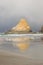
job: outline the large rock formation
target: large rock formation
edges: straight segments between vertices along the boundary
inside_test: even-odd
[[[43,27],[42,25],[40,32],[43,33]]]
[[[5,33],[27,33],[31,32],[31,28],[30,27],[25,19],[21,19],[17,25],[7,32]]]

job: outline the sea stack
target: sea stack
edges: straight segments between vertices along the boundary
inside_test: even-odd
[[[21,19],[17,25],[7,32],[5,33],[27,33],[32,32],[30,27],[25,19]]]
[[[42,25],[40,32],[43,33],[43,27]]]

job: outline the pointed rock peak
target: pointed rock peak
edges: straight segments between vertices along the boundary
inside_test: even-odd
[[[30,27],[25,19],[21,19],[18,24],[9,31],[6,33],[27,33],[32,32]]]
[[[17,25],[16,24],[15,31],[29,31],[30,29],[30,27],[25,19],[21,19]],[[13,29],[14,29],[14,28],[13,27]]]
[[[21,25],[28,25],[27,21],[25,20],[27,19],[21,19],[18,24]]]

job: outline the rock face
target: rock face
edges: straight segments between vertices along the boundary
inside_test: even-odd
[[[31,32],[31,28],[30,27],[25,19],[21,19],[17,25],[7,32],[10,33],[26,33],[29,32],[27,33]]]
[[[43,33],[43,27],[42,25],[40,32]]]
[[[19,23],[17,24],[15,28],[12,28],[12,30],[19,31],[30,31],[30,26],[28,25],[26,20],[25,19],[21,19]]]

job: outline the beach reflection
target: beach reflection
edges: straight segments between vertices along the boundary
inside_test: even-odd
[[[23,43],[20,42],[18,43],[17,43],[14,45],[14,42],[13,45],[14,47],[15,45],[20,51],[25,51],[29,48],[30,44],[25,42],[21,42]]]
[[[29,44],[27,43],[18,43],[17,46],[21,51],[26,51],[27,48],[28,50]]]

